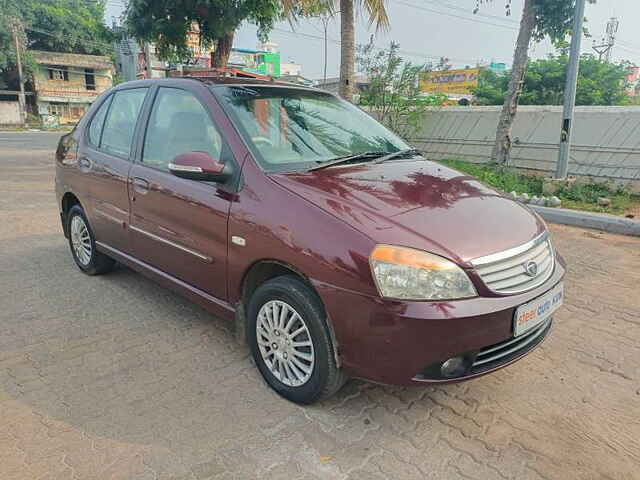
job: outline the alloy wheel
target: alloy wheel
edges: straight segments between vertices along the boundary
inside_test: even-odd
[[[259,310],[256,325],[256,334],[259,350],[262,358],[267,367],[278,380],[287,386],[296,387],[303,385],[310,379],[314,369],[315,359],[313,344],[309,330],[303,318],[286,302],[278,300],[271,300],[263,305]]]
[[[91,262],[92,252],[91,240],[88,228],[83,218],[79,215],[76,215],[72,218],[70,231],[72,247],[73,247],[77,260],[84,266],[86,266]]]

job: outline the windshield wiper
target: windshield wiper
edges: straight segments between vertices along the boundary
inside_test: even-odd
[[[312,171],[321,169],[340,164],[373,158],[377,158],[374,163],[379,163],[399,157],[409,155],[418,155],[421,153],[416,149],[413,148],[409,149],[401,150],[394,152],[376,151],[365,152],[358,154],[339,157],[325,161],[320,161],[317,166],[309,168],[308,171]]]
[[[415,156],[416,155],[420,155],[420,152],[414,148],[402,150],[390,153],[379,158],[375,160],[376,164],[380,163],[396,158],[409,155]]]
[[[354,155],[350,155],[339,157],[324,161],[320,161],[318,165],[314,167],[309,168],[308,171],[312,171],[321,169],[340,164],[347,163],[355,161],[362,160],[384,156],[388,153],[380,150],[380,152],[365,152]]]

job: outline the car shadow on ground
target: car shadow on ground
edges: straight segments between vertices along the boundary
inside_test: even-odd
[[[269,389],[253,364],[248,347],[237,343],[232,324],[214,317],[200,307],[121,265],[108,275],[89,277],[81,273],[73,263],[66,244],[57,237],[53,245],[43,246],[50,238],[43,238],[30,248],[13,245],[20,275],[24,276],[24,298],[13,314],[15,328],[9,327],[4,335],[17,355],[24,349],[24,361],[9,369],[3,380],[3,389],[20,402],[24,402],[40,414],[68,424],[88,434],[136,443],[159,443],[168,446],[190,448],[216,431],[228,445],[277,426],[291,424],[291,435],[297,431],[296,423],[314,423],[329,433],[338,421],[342,435],[353,440],[379,428],[369,411],[378,407],[398,414],[421,403],[428,407],[436,404],[430,397],[434,389],[383,387],[352,379],[334,398],[310,407],[300,407],[280,398]],[[456,391],[459,387],[437,387],[441,392]]]

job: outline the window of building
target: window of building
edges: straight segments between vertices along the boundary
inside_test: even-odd
[[[112,104],[105,122],[100,147],[104,150],[108,152],[125,158],[129,158],[135,128],[144,99],[147,92],[147,88],[138,88],[115,92]]]
[[[147,129],[144,146],[143,157],[143,163],[164,170],[168,170],[168,165],[177,155],[193,151],[206,151],[215,159],[221,162],[222,139],[206,110],[193,94],[179,89],[165,87],[160,89],[155,101]]]
[[[96,88],[95,77],[94,69],[89,68],[85,68],[85,86],[87,90],[95,90]]]
[[[82,107],[76,106],[72,107],[71,108],[71,117],[75,119],[78,119],[82,117],[85,111],[86,110]]]
[[[48,66],[49,78],[51,80],[56,80],[69,81],[69,74],[68,70],[66,66]]]
[[[49,114],[58,116],[60,118],[68,118],[70,115],[70,108],[68,103],[56,102],[49,102]]]

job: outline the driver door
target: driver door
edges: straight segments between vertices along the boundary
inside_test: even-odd
[[[168,165],[178,154],[203,150],[222,163],[232,161],[231,153],[214,122],[210,112],[192,91],[173,87],[160,87],[157,91],[146,128],[140,161],[132,166],[129,176],[131,199],[130,231],[134,257],[180,280],[221,299],[226,299],[227,220],[231,197],[219,184],[178,178],[169,172]]]

